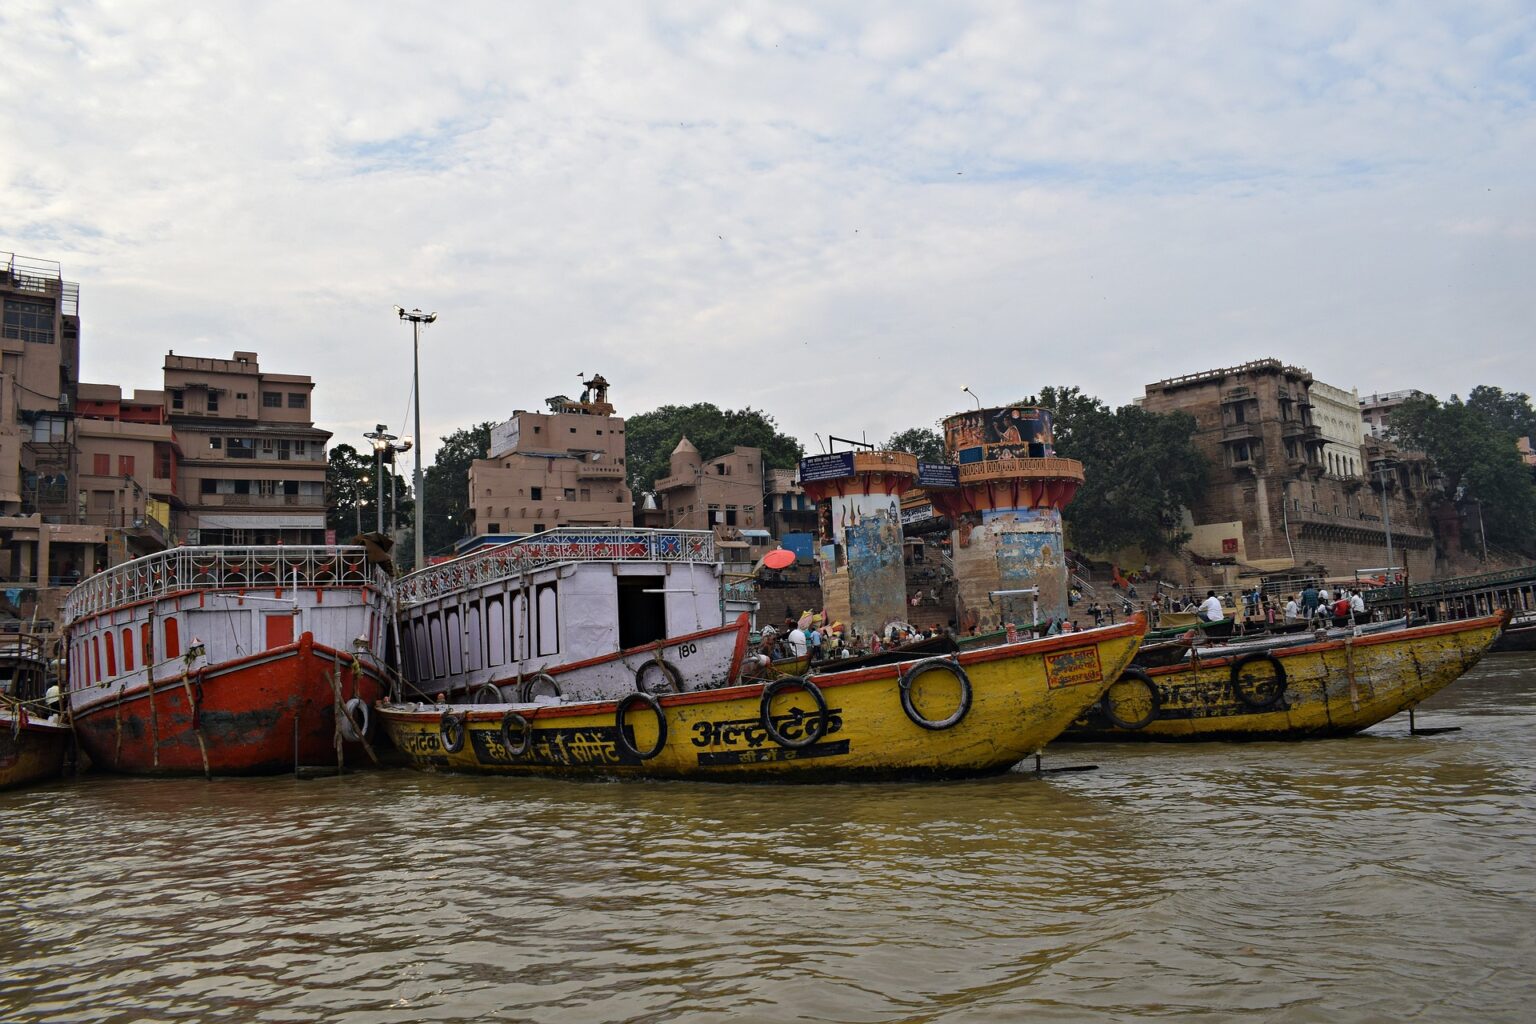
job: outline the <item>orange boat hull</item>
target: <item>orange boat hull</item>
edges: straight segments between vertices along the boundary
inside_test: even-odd
[[[371,706],[385,694],[385,685],[371,668],[353,665],[349,657],[314,643],[307,633],[298,642],[234,661],[208,666],[188,675],[130,688],[108,689],[75,712],[75,726],[80,745],[100,769],[129,774],[164,774],[261,775],[293,771],[299,765],[335,765],[338,760],[336,673],[339,669],[341,702],[357,697]],[[340,757],[353,765],[368,757],[361,744],[345,742]]]

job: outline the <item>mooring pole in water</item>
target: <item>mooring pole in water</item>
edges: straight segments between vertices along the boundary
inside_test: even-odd
[[[1408,708],[1410,720],[1410,735],[1434,735],[1452,732],[1461,731],[1461,727],[1432,727],[1421,729],[1416,726],[1415,721],[1414,707]]]
[[[1042,767],[1042,754],[1038,752],[1034,754],[1035,767],[1034,771],[1036,775],[1085,772],[1099,770],[1099,766],[1095,764],[1083,765],[1072,765],[1046,769]]]
[[[296,778],[300,777],[299,727],[298,716],[295,714],[294,723],[294,774]]]

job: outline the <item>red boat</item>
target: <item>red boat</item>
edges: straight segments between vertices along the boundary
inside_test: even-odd
[[[384,654],[390,622],[389,580],[361,547],[278,547],[182,547],[131,561],[86,580],[70,593],[65,611],[69,666],[68,699],[80,745],[98,767],[123,773],[228,775],[281,773],[302,766],[355,762],[370,755],[371,707],[387,690]]]

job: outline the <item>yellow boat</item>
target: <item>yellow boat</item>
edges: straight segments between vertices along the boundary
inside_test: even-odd
[[[563,703],[480,705],[380,704],[380,718],[396,746],[420,767],[490,774],[792,781],[833,779],[972,776],[1000,772],[1040,750],[1097,699],[1130,663],[1146,629],[1140,617],[1122,625],[947,656],[666,695],[633,692],[618,700]]]
[[[1301,638],[1202,650],[1192,660],[1166,667],[1128,669],[1090,710],[1063,734],[1063,740],[1194,740],[1295,739],[1352,734],[1417,705],[1474,667],[1508,620],[1508,611],[1487,617],[1308,640]]]

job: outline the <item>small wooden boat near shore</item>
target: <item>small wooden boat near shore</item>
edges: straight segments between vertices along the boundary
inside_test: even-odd
[[[58,714],[46,705],[47,691],[52,682],[47,646],[42,638],[28,633],[0,638],[0,789],[13,788],[59,776],[62,772],[70,742],[70,729]]]
[[[945,656],[660,696],[636,691],[616,700],[485,705],[386,704],[379,715],[397,747],[421,767],[489,774],[787,781],[970,776],[998,773],[1038,751],[1090,705],[1130,663],[1146,627],[1139,617],[1123,625]]]
[[[1497,638],[1491,648],[1492,652],[1525,652],[1536,651],[1536,613],[1524,612],[1515,616]]]
[[[1352,734],[1415,706],[1474,667],[1508,619],[1508,611],[1482,618],[1384,629],[1376,626],[1320,634],[1309,639],[1290,636],[1194,650],[1187,661],[1158,667],[1128,669],[1106,692],[1102,700],[1063,734],[1063,740],[1203,740],[1295,739]]]

